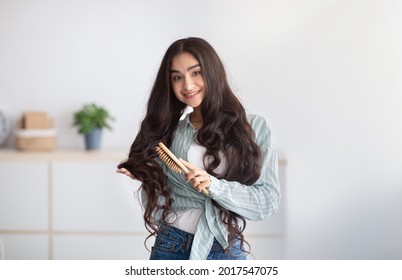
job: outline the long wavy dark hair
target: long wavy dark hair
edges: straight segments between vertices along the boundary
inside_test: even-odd
[[[118,165],[118,169],[124,167],[142,182],[141,186],[146,195],[147,201],[144,211],[144,222],[151,236],[157,232],[157,226],[152,221],[152,215],[157,211],[161,211],[164,221],[171,210],[172,201],[171,196],[172,191],[167,183],[166,177],[161,167],[155,160],[156,155],[154,149],[160,141],[170,146],[172,142],[172,135],[186,106],[175,97],[171,83],[171,64],[174,57],[183,52],[191,53],[199,62],[204,80],[206,94],[201,106],[203,125],[196,135],[195,141],[206,148],[204,163],[208,157],[208,165],[204,166],[205,170],[210,174],[218,178],[230,181],[236,181],[246,185],[251,185],[260,177],[261,152],[255,141],[254,133],[246,117],[245,109],[230,88],[224,67],[218,55],[211,45],[203,39],[193,37],[177,40],[168,48],[163,58],[150,94],[145,117],[142,122],[138,133],[131,147],[127,160]],[[222,221],[227,225],[229,234],[229,244],[232,245],[240,238],[242,248],[244,243],[248,244],[244,238],[243,233],[246,223],[245,218],[221,206],[217,202],[213,201],[214,206],[219,208]],[[225,159],[228,164],[222,174],[217,174],[213,171],[222,163],[222,154]]]

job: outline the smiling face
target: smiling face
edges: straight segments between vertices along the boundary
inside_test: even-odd
[[[170,73],[170,77],[173,90],[175,95],[178,100],[195,109],[199,108],[205,96],[205,92],[204,81],[201,66],[196,58],[191,54],[187,52],[183,52],[174,57],[172,61]]]

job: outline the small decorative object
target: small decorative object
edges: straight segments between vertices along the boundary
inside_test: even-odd
[[[15,133],[16,143],[16,148],[20,150],[29,151],[51,151],[55,149],[57,144],[56,133],[53,123],[53,119],[49,118],[46,112],[31,112],[24,112],[21,121],[21,128],[17,129]]]
[[[114,121],[114,119],[105,108],[99,106],[94,103],[86,104],[79,110],[75,112],[73,118],[74,116],[73,126],[77,127],[78,133],[84,135],[85,139],[85,146],[87,150],[96,150],[100,148],[102,129],[105,128],[111,130],[110,121]]]

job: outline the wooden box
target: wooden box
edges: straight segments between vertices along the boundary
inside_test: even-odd
[[[46,112],[24,112],[23,117],[22,128],[27,129],[45,129],[52,128],[53,124],[51,119],[49,118],[48,117]]]
[[[16,132],[16,148],[20,150],[31,151],[45,151],[54,150],[56,147],[56,133],[54,129],[21,129]]]

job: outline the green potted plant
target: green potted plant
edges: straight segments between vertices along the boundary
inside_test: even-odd
[[[99,106],[94,103],[89,103],[91,104],[86,104],[79,110],[75,112],[73,116],[74,120],[73,122],[73,126],[77,127],[78,133],[84,135],[85,139],[85,146],[87,150],[95,150],[99,149],[102,131],[105,128],[111,130],[110,122],[115,120],[104,107]]]

